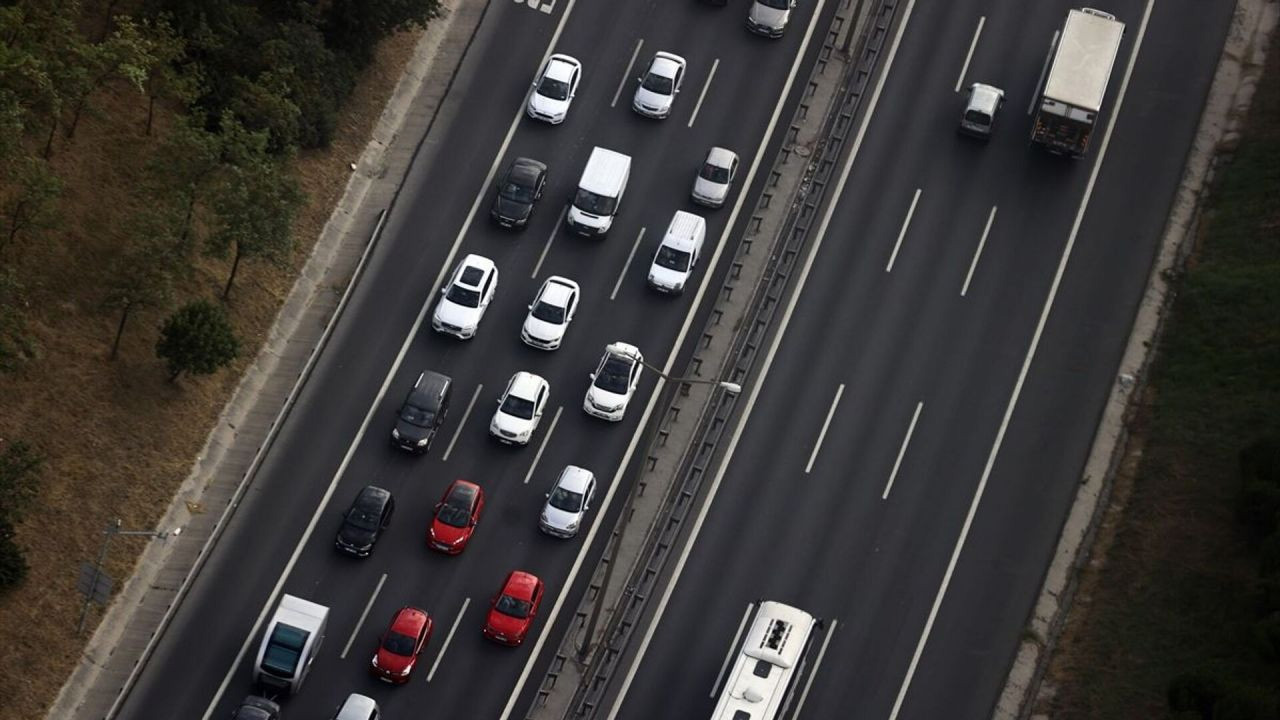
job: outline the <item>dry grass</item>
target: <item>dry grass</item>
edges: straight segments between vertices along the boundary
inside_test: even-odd
[[[118,234],[154,138],[142,136],[146,102],[127,91],[95,99],[98,112],[82,121],[73,141],[58,144],[53,164],[65,184],[61,226],[41,243],[28,243],[15,255],[31,302],[29,325],[41,348],[41,358],[15,373],[0,375],[0,440],[27,440],[46,457],[42,492],[17,534],[32,569],[25,583],[0,601],[0,720],[42,716],[82,654],[84,639],[73,634],[83,603],[74,586],[79,566],[97,556],[102,530],[114,517],[133,530],[153,527],[186,475],[210,428],[269,329],[275,315],[348,179],[350,163],[357,159],[420,34],[408,32],[385,40],[343,112],[332,148],[301,155],[296,170],[308,199],[295,227],[297,248],[287,269],[252,263],[242,267],[228,309],[247,352],[232,367],[210,377],[168,383],[163,365],[154,355],[159,323],[173,307],[141,312],[132,318],[116,362],[106,361],[118,316],[102,309],[102,271],[121,241]],[[173,306],[193,297],[216,297],[228,271],[227,263],[201,259],[191,282],[180,290]],[[115,540],[106,567],[119,583],[135,564],[141,540]]]

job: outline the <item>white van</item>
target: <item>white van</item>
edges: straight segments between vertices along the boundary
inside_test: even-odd
[[[706,225],[703,217],[686,211],[676,211],[656,252],[648,274],[648,284],[658,291],[670,293],[682,293],[696,265],[705,240]]]
[[[628,182],[631,163],[630,156],[600,147],[594,147],[582,174],[576,193],[567,214],[568,227],[579,234],[587,236],[602,236],[607,233],[618,210]]]
[[[293,694],[299,690],[324,639],[329,608],[295,596],[284,594],[266,629],[253,668],[253,680],[264,687]]]

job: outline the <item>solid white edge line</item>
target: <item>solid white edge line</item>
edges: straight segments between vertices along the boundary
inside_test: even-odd
[[[452,438],[444,454],[441,458],[442,462],[447,461],[474,406],[483,387],[483,384],[478,384],[468,404],[460,421],[456,427]]]
[[[626,85],[629,78],[635,61],[643,43],[643,38],[639,38],[637,42],[626,68],[611,102],[610,107],[615,107],[618,100],[623,89]]]
[[[823,240],[837,204],[834,200],[840,198],[870,122],[916,0],[908,0],[903,19],[886,60],[886,64],[871,98],[869,107],[832,196],[802,270],[765,359],[760,374],[752,385],[750,395],[737,423],[724,457],[720,462],[702,507],[693,525],[654,614],[649,623],[608,716],[608,720],[614,720],[620,710],[630,686],[678,581],[735,451],[753,407],[763,386],[785,331]],[[801,59],[814,26],[812,22],[797,57]],[[814,18],[820,15],[825,0],[818,0]]]
[[[426,682],[430,682],[434,676],[469,605],[470,601],[469,597],[465,598],[461,608],[453,623],[437,656],[426,678]]]
[[[551,423],[541,442],[532,462],[525,476],[522,484],[527,485],[535,471],[541,457],[557,424],[563,410],[563,406],[558,406]]]
[[[615,284],[609,298],[611,301],[615,299],[617,294],[624,279],[631,263],[645,233],[646,227],[641,227],[639,232]]]
[[[346,658],[353,643],[369,613],[387,578],[387,574],[383,573],[367,602],[349,637],[349,639],[340,655],[340,659]]]
[[[990,230],[997,212],[997,206],[993,205],[982,233],[979,242],[965,278],[960,295],[965,296],[985,245]]]
[[[693,126],[701,106],[720,62],[719,58],[715,58],[707,79],[702,89],[692,114],[688,123],[687,127],[691,128]]]
[[[904,456],[907,449],[923,407],[923,402],[919,401],[916,407],[909,425],[901,445],[890,475],[882,495],[882,500],[886,499],[889,495]]]
[[[985,22],[985,16],[980,16],[976,29],[955,85],[955,92],[959,92],[961,88],[970,63]]]
[[[445,276],[448,272],[479,207],[487,195],[502,157],[505,153],[525,112],[525,105],[522,101],[492,162],[487,174],[443,264],[435,279],[417,316],[365,417],[308,524],[251,629],[202,716],[200,720],[209,720],[244,659],[251,644],[282,591],[285,582],[299,558],[365,433],[377,409],[419,330]],[[538,66],[542,66],[550,55],[577,1],[568,0],[565,10]]]
[[[1000,425],[961,531],[888,720],[896,720],[945,595],[981,500],[1009,423],[1031,365],[1072,251],[1114,128],[1122,107],[1126,91],[1141,47],[1155,0],[1147,0],[1139,30],[1109,123],[1098,153],[1098,157],[1090,176],[1039,320]]]
[[[841,383],[838,387],[818,436],[815,444],[804,470],[804,474],[809,474],[825,439],[829,426],[845,388],[845,384]]]
[[[810,672],[801,695],[791,716],[792,720],[798,720],[819,668],[823,660],[829,644],[835,632],[838,622],[836,619],[832,619],[829,627],[826,631],[823,642],[820,648],[819,653]]]
[[[1027,110],[1027,114],[1031,115],[1035,108],[1036,103],[1040,98],[1040,90],[1042,86],[1060,34],[1060,30],[1055,29],[1043,64],[1042,69],[1032,94],[1030,103]]]
[[[886,272],[891,272],[904,238],[917,205],[922,189],[917,188],[903,222],[892,252],[885,269]]]
[[[602,523],[592,524],[549,615],[544,622],[533,649],[499,719],[507,720],[534,665],[563,604]],[[663,374],[670,373],[689,330],[714,275],[714,271],[723,252],[747,196],[747,192],[740,192],[717,243],[705,273],[663,367]],[[785,99],[789,94],[801,61],[826,0],[818,0],[813,17],[764,133],[742,187],[750,188],[779,119]],[[605,517],[610,503],[627,469],[636,446],[666,382],[658,378],[627,449],[617,468],[604,500],[596,513],[596,517]],[[909,0],[909,6],[914,4],[914,0]]]
[[[725,672],[736,651],[739,646],[740,639],[747,621],[751,614],[754,607],[754,602],[749,602],[745,609],[739,625],[735,633],[733,641],[729,648],[711,689],[709,697],[715,698],[721,681],[724,677]]]
[[[546,257],[555,239],[559,233],[563,222],[567,214],[568,204],[563,208],[550,236],[544,246],[535,265],[531,274],[531,279],[536,279]]]

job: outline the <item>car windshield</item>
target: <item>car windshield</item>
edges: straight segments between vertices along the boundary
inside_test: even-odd
[[[568,99],[569,95],[569,84],[563,81],[544,76],[538,86],[538,94],[554,100],[562,101]]]
[[[653,263],[660,267],[678,271],[684,271],[688,269],[690,265],[691,257],[690,253],[672,248],[664,245],[660,247]]]
[[[480,293],[476,290],[464,287],[455,284],[450,286],[446,296],[451,302],[467,307],[476,308],[480,306]]]
[[[556,487],[548,499],[548,504],[557,509],[567,512],[575,513],[581,510],[583,503],[583,494],[568,490],[562,487]]]
[[[441,522],[447,525],[460,528],[468,525],[470,520],[469,505],[465,502],[451,497],[440,509],[437,515],[437,519]]]
[[[703,165],[700,175],[703,179],[720,184],[726,184],[730,182],[729,172],[729,168],[718,166],[708,162]]]
[[[617,394],[626,394],[632,365],[630,360],[614,355],[610,355],[597,375],[594,384],[600,389]]]
[[[574,206],[585,212],[597,215],[611,215],[617,205],[615,199],[596,194],[584,189],[579,188],[573,202]]]
[[[508,180],[502,184],[500,195],[505,199],[522,203],[532,203],[534,199],[534,188],[530,185],[524,185],[518,182],[512,180]]]
[[[531,419],[534,414],[534,402],[509,393],[504,399],[500,409],[505,414],[524,419]]]
[[[528,601],[518,599],[504,594],[499,599],[495,607],[498,612],[510,616],[518,618],[523,618],[528,617],[533,605]]]
[[[756,0],[763,5],[772,8],[782,10],[788,9],[791,0]]]
[[[352,526],[364,530],[371,531],[377,529],[379,517],[375,513],[357,508],[353,508],[347,517],[347,523]]]
[[[415,639],[409,636],[396,632],[388,632],[381,647],[394,655],[409,656],[413,654]]]
[[[673,92],[673,79],[671,78],[662,76],[650,71],[645,76],[641,84],[644,89],[656,93],[663,95],[671,95]]]
[[[535,319],[554,324],[564,324],[566,315],[565,308],[540,300],[533,306],[532,315]]]
[[[400,419],[409,424],[420,427],[426,428],[431,426],[433,419],[433,413],[425,409],[407,403],[401,408]]]

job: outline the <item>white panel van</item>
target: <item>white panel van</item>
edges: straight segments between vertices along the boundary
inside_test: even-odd
[[[631,163],[630,156],[605,148],[594,147],[584,169],[576,192],[567,214],[567,226],[576,233],[587,236],[602,236],[607,233],[618,210],[628,182]]]
[[[676,211],[656,252],[648,274],[648,284],[658,291],[677,294],[683,291],[698,261],[705,239],[706,225],[703,217],[686,211]]]

